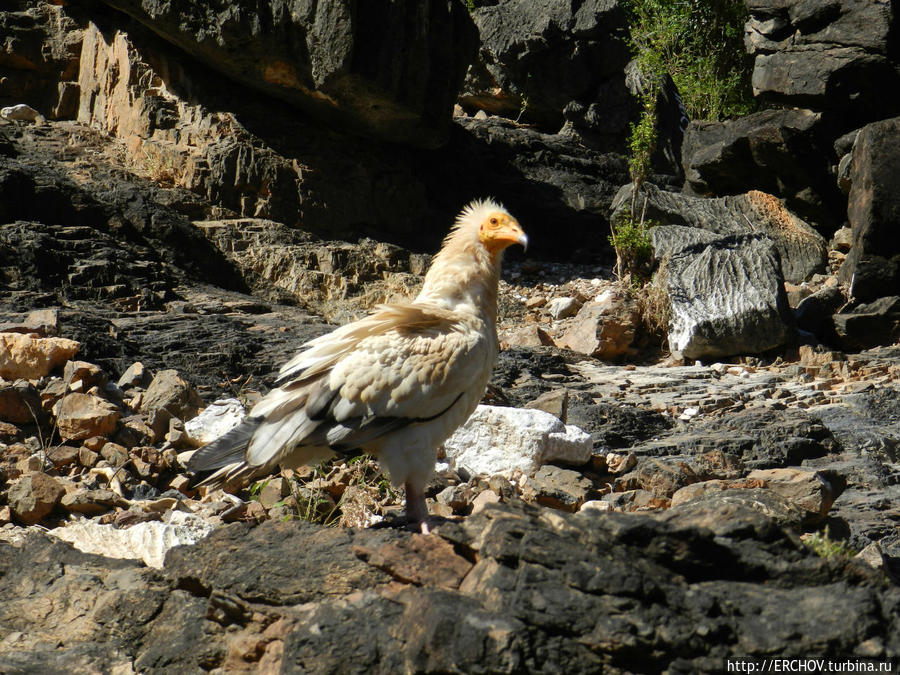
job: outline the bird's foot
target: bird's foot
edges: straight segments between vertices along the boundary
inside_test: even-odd
[[[410,526],[416,528],[423,534],[430,534],[431,531],[428,519],[428,512],[424,494],[421,490],[412,485],[407,481],[405,485],[406,495],[406,510],[408,521]]]

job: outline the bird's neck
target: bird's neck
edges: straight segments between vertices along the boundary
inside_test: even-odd
[[[492,326],[496,324],[498,290],[502,253],[490,254],[483,247],[474,245],[442,250],[435,258],[425,277],[422,289],[416,301],[439,304],[455,311],[467,309],[489,320]]]

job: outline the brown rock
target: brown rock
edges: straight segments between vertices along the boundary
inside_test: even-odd
[[[62,365],[76,354],[80,348],[80,343],[65,338],[51,337],[42,338],[18,333],[0,333],[0,377],[11,380],[21,378],[33,380],[46,376],[53,369]]]
[[[699,480],[694,470],[687,462],[674,459],[665,459],[645,458],[640,463],[636,472],[637,481],[640,487],[658,497],[664,497],[671,498],[675,492],[684,486],[695,483]]]
[[[14,517],[18,521],[26,525],[36,524],[53,510],[65,493],[65,489],[58,480],[44,473],[34,473],[25,476],[8,490],[8,501]]]
[[[116,443],[108,442],[103,445],[100,451],[100,455],[113,466],[116,467],[123,465],[129,458],[128,450],[124,447]]]
[[[78,513],[90,516],[98,515],[106,512],[117,506],[128,504],[122,498],[113,491],[108,489],[97,489],[95,490],[79,490],[63,496],[60,501],[61,506],[71,513]]]
[[[45,453],[47,459],[53,464],[54,468],[58,469],[78,462],[80,449],[76,447],[65,445],[58,446],[49,448]]]
[[[23,321],[19,322],[10,322],[0,323],[0,333],[13,332],[13,333],[36,334],[42,337],[56,336],[58,329],[58,309],[39,309],[31,311]]]
[[[150,373],[141,362],[135,362],[122,374],[117,383],[120,388],[125,389],[138,387],[145,388],[151,383],[152,377]]]
[[[21,440],[21,430],[14,425],[0,420],[0,443],[10,443],[16,440]]]
[[[623,292],[609,292],[603,300],[590,302],[584,305],[575,317],[571,326],[559,341],[559,346],[602,359],[612,360],[627,354],[634,340],[638,323],[637,313],[634,304]]]
[[[472,563],[455,553],[452,543],[437,536],[414,534],[408,538],[386,543],[376,548],[370,548],[364,545],[354,547],[354,551],[358,557],[373,566],[386,572],[401,582],[450,589],[459,588],[461,582],[472,567]]]
[[[569,394],[567,390],[561,388],[549,391],[542,394],[536,399],[525,404],[524,408],[537,409],[554,415],[564,423],[567,421],[567,414]]]
[[[164,409],[173,416],[186,420],[195,417],[203,403],[196,391],[174,370],[163,370],[155,375],[143,398],[141,409],[146,415],[159,410]],[[151,425],[156,432],[156,427],[151,421]]]
[[[56,406],[57,423],[60,434],[64,440],[79,440],[89,438],[93,436],[103,436],[111,434],[115,429],[120,416],[119,410],[111,403],[100,398],[88,394],[72,393],[65,396]]]
[[[754,479],[741,479],[729,480],[713,479],[687,485],[679,489],[672,495],[671,504],[673,507],[693,500],[705,498],[709,494],[731,489],[748,489],[765,487],[763,481]]]
[[[92,450],[85,446],[82,446],[79,450],[79,463],[83,466],[89,468],[94,466],[99,459],[100,455]]]
[[[554,344],[552,338],[542,329],[534,324],[529,324],[518,328],[505,331],[501,337],[501,344],[505,347],[529,347],[550,346]]]
[[[32,425],[44,418],[44,412],[42,406],[40,394],[27,380],[19,380],[11,385],[0,386],[0,421],[21,425]]]
[[[807,514],[805,524],[814,525],[823,521],[835,500],[843,490],[845,483],[840,477],[821,472],[795,468],[780,468],[753,471],[746,477],[750,480],[762,480],[766,487],[785,498],[791,504]]]
[[[257,500],[264,508],[269,509],[275,506],[291,493],[289,481],[280,477],[267,480],[257,495]]]
[[[578,472],[547,465],[542,467],[535,473],[534,477],[527,480],[523,494],[526,498],[531,498],[539,503],[548,507],[571,512],[575,512],[590,496],[594,489],[593,483]]]
[[[81,383],[80,390],[85,392],[94,386],[104,386],[108,380],[106,373],[97,365],[84,361],[78,361],[70,360],[65,365],[63,373],[63,379],[73,389],[77,389],[76,384]]]

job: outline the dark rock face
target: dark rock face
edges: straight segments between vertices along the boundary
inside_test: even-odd
[[[869,124],[861,130],[853,147],[850,174],[851,185],[849,197],[848,216],[853,232],[853,243],[840,273],[841,280],[852,284],[851,295],[863,302],[890,295],[900,295],[900,239],[897,231],[900,220],[900,190],[897,185],[900,162],[900,117]]]
[[[194,547],[173,549],[163,575],[123,562],[80,553],[33,533],[17,548],[3,543],[0,623],[22,630],[0,657],[5,668],[25,672],[65,658],[87,669],[108,670],[123,661],[146,673],[247,665],[305,672],[432,672],[453,668],[468,672],[596,672],[601,668],[645,672],[667,669],[689,672],[719,672],[726,656],[843,657],[851,653],[894,658],[900,651],[900,595],[870,570],[854,562],[830,562],[812,555],[761,514],[732,509],[719,521],[732,524],[717,536],[687,523],[697,515],[674,510],[662,519],[623,514],[546,515],[535,507],[494,506],[460,523],[446,523],[430,539],[393,530],[332,530],[301,523],[266,523],[253,529],[241,524],[222,528]],[[103,592],[84,589],[84,574],[104,579]],[[51,630],[65,619],[68,629],[65,639]],[[69,606],[82,607],[74,619],[66,619]],[[104,628],[115,617],[116,631]]]
[[[111,0],[108,4],[123,11],[212,68],[241,83],[296,105],[315,117],[353,133],[362,133],[393,142],[432,147],[445,142],[452,108],[465,71],[476,48],[476,31],[462,4],[445,0],[357,3],[340,0],[297,7],[285,2],[231,4],[225,9],[199,2],[184,8],[153,0]]]
[[[687,128],[682,149],[682,158],[686,177],[685,192],[698,195],[716,195],[739,194],[755,189],[785,197],[787,207],[803,217],[824,225],[838,225],[845,205],[829,171],[831,151],[822,128],[821,114],[801,109],[766,110],[734,120],[720,122],[694,121]]]
[[[4,37],[6,47],[0,54],[0,107],[26,101],[50,118],[67,117],[72,116],[75,90],[63,83],[77,76],[81,43],[81,35],[76,23],[64,11],[62,7],[46,3],[21,1],[4,3],[4,11],[0,11],[0,32]]]
[[[473,196],[489,191],[515,213],[532,238],[542,249],[538,256],[562,257],[580,262],[594,262],[600,257],[609,255],[608,234],[608,214],[609,206],[619,187],[628,180],[627,164],[621,155],[592,150],[570,137],[560,134],[545,134],[533,129],[522,128],[502,118],[496,117],[484,120],[460,118],[451,143],[448,147],[426,157],[420,157],[421,169],[418,174],[426,183],[426,193],[430,204],[451,213]]]
[[[543,131],[556,132],[565,124],[567,129],[583,137],[590,147],[619,150],[635,105],[625,85],[622,73],[630,57],[623,39],[626,27],[623,14],[614,0],[589,0],[580,4],[557,0],[547,3],[534,3],[527,0],[499,0],[476,8],[472,14],[481,36],[480,58],[470,67],[459,103],[472,110],[479,109],[520,121],[537,124]]]
[[[871,348],[878,345],[895,343],[900,337],[900,296],[885,296],[866,304],[862,304],[836,314],[832,318],[838,344],[845,350],[854,351]]]
[[[892,40],[896,21],[891,4],[869,0],[836,0],[820,3],[797,0],[750,0],[747,4],[751,14],[745,39],[749,52],[755,55],[753,91],[765,99],[796,106],[839,112],[861,123],[896,113],[900,106],[900,74],[895,63],[896,47]]]

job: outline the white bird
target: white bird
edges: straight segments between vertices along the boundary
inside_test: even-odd
[[[281,368],[275,387],[254,406],[241,425],[194,453],[187,467],[193,471],[217,470],[200,484],[244,484],[274,470],[318,462],[333,455],[362,450],[376,457],[395,485],[405,485],[407,517],[424,532],[429,532],[424,488],[434,469],[438,447],[472,414],[482,397],[498,351],[496,324],[498,285],[503,251],[512,244],[527,246],[527,238],[517,221],[499,204],[490,199],[472,202],[461,212],[425,276],[422,290],[410,304],[379,305],[367,316],[306,343],[294,357]]]

